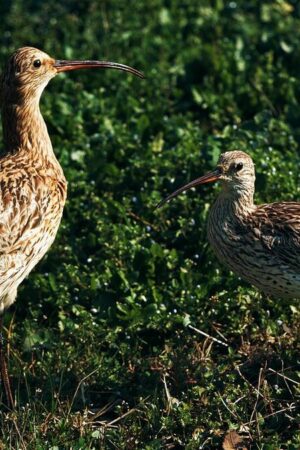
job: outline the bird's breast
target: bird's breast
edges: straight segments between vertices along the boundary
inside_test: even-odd
[[[231,262],[234,255],[239,251],[241,244],[241,237],[244,233],[242,223],[239,223],[234,216],[222,208],[215,206],[213,206],[209,215],[207,229],[208,239],[215,252],[220,260],[228,265],[232,266]]]
[[[269,255],[267,255],[262,245],[260,233],[251,222],[251,214],[237,214],[236,209],[229,205],[226,209],[226,206],[217,203],[212,208],[208,220],[208,226],[207,231],[208,235],[208,239],[218,259],[234,272],[251,283],[256,285],[256,279],[260,277],[261,271],[266,270],[267,266],[271,267],[272,261]],[[251,227],[251,232],[248,231]]]
[[[19,176],[17,184],[11,176],[6,180],[2,179],[0,186],[0,278],[2,283],[0,287],[0,296],[12,285],[17,286],[22,281],[45,254],[54,241],[61,219],[66,198],[67,186],[64,178],[56,178],[42,174],[28,176],[28,172],[26,177]]]

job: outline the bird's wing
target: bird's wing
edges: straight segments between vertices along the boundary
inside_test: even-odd
[[[252,232],[262,243],[265,248],[270,251],[272,255],[278,262],[282,266],[287,266],[292,270],[300,273],[300,203],[294,202],[277,202],[270,204],[260,205],[252,215]]]

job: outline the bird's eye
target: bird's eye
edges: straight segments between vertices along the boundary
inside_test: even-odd
[[[35,68],[39,68],[41,65],[42,64],[40,59],[36,59],[35,61],[34,59],[33,65]]]
[[[235,171],[237,172],[241,170],[242,168],[243,170],[243,163],[241,162],[239,163],[237,163],[235,167]]]

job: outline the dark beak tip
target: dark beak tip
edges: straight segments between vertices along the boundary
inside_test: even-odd
[[[165,203],[167,203],[163,200],[161,201],[154,206],[153,211],[156,211],[161,208],[164,204]]]

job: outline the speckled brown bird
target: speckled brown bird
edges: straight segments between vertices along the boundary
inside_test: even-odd
[[[208,238],[218,259],[238,275],[268,295],[276,297],[289,298],[295,298],[300,297],[300,202],[277,202],[269,204],[255,205],[253,198],[255,189],[255,171],[254,164],[250,156],[241,151],[231,151],[221,155],[215,170],[195,180],[180,188],[170,195],[157,206],[159,207],[181,193],[193,187],[209,182],[220,181],[222,186],[222,190],[209,212],[207,230]]]
[[[19,285],[45,254],[54,241],[61,219],[67,193],[67,183],[62,169],[54,154],[46,125],[40,112],[39,101],[42,93],[48,82],[60,72],[86,68],[111,68],[129,72],[140,77],[144,77],[140,72],[126,65],[104,61],[74,61],[56,60],[40,50],[30,47],[25,47],[16,51],[10,58],[1,77],[1,90],[0,94],[4,144],[0,159],[0,320],[1,324],[4,311],[15,301]],[[9,385],[3,349],[1,344],[0,361],[2,374],[9,403],[11,407],[13,402]]]

